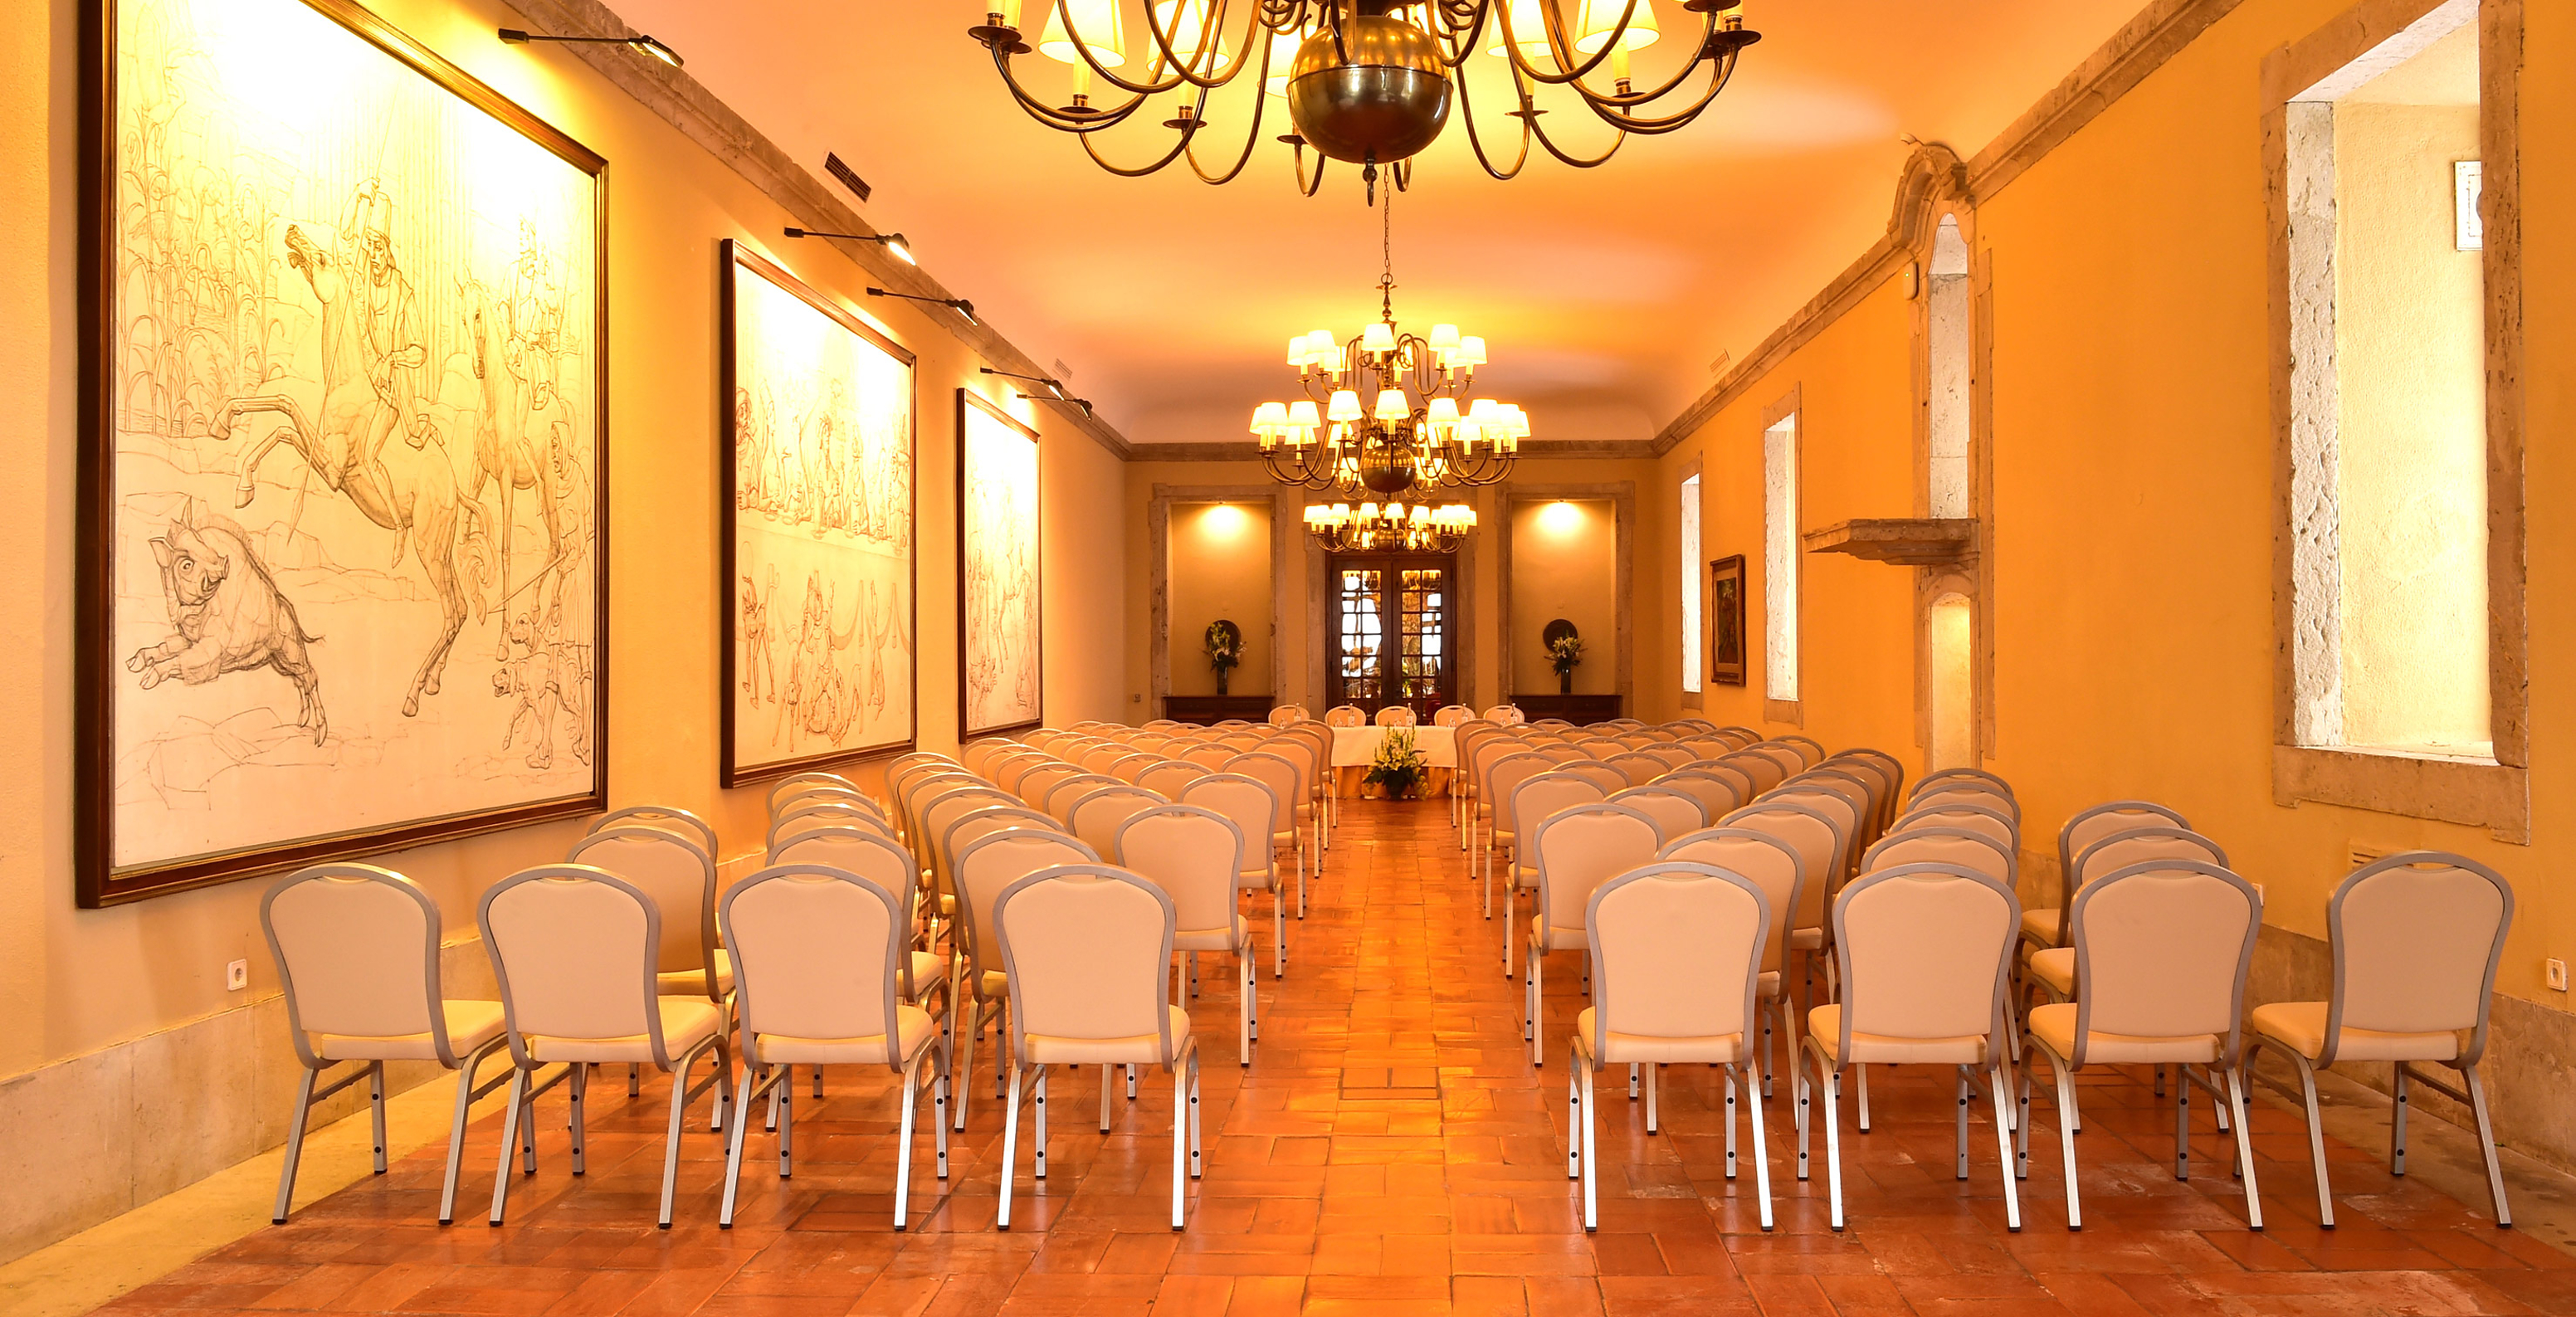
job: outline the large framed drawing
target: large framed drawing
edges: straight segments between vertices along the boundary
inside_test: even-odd
[[[1744,582],[1745,556],[1733,555],[1711,561],[1707,610],[1711,632],[1708,645],[1709,678],[1715,683],[1742,686],[1746,679],[1746,650]]]
[[[1037,432],[980,396],[960,388],[957,405],[960,740],[1024,729],[1042,724],[1040,445]]]
[[[723,501],[722,577],[732,604],[723,668],[722,781],[727,787],[911,747],[916,737],[914,478],[915,356],[771,262],[731,239],[722,245],[720,392],[732,448],[729,487]]]
[[[605,161],[348,0],[108,0],[86,6],[79,581],[78,897],[85,907],[605,807]]]

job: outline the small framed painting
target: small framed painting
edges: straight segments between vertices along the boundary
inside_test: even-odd
[[[960,741],[1030,728],[1042,724],[1040,445],[1038,432],[975,393],[960,388],[957,407]]]
[[[1709,620],[1709,679],[1717,684],[1745,685],[1746,661],[1744,575],[1745,557],[1733,555],[1711,561],[1707,610]]]

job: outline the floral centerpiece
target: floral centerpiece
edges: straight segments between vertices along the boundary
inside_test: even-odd
[[[1570,693],[1573,670],[1579,665],[1584,649],[1584,643],[1578,635],[1566,634],[1550,640],[1547,647],[1550,664],[1560,679],[1561,693]]]
[[[1415,798],[1427,774],[1427,761],[1417,746],[1413,730],[1405,728],[1386,729],[1363,781],[1365,785],[1381,788],[1386,799],[1397,800]]]
[[[1220,619],[1209,624],[1203,635],[1203,648],[1215,673],[1218,695],[1227,695],[1231,669],[1240,663],[1242,642],[1239,629],[1228,620]]]

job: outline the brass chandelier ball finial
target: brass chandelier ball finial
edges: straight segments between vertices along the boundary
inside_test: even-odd
[[[1361,15],[1340,32],[1321,32],[1303,41],[1288,74],[1287,96],[1291,119],[1299,135],[1324,156],[1351,163],[1372,164],[1405,160],[1431,145],[1445,128],[1452,102],[1452,85],[1436,41],[1420,27],[1382,15]]]

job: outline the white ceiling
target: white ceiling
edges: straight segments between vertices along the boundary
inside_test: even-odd
[[[1480,390],[1528,407],[1538,439],[1644,440],[1708,385],[1718,355],[1746,353],[1882,232],[1907,134],[1973,154],[2141,8],[2136,0],[1748,0],[1747,25],[1762,31],[1729,89],[1700,121],[1668,137],[1631,139],[1605,167],[1580,171],[1540,157],[1510,183],[1484,177],[1455,118],[1393,210],[1398,319],[1413,328],[1448,320],[1491,341]],[[681,51],[688,71],[820,178],[825,151],[836,151],[874,186],[862,213],[877,229],[906,232],[927,269],[1038,361],[1061,359],[1104,417],[1137,442],[1240,440],[1252,405],[1291,393],[1286,338],[1319,327],[1347,336],[1375,313],[1380,216],[1363,205],[1355,172],[1340,165],[1313,199],[1295,192],[1275,98],[1244,176],[1212,188],[1179,167],[1145,179],[1115,178],[1087,160],[1078,141],[1028,119],[1009,99],[984,49],[964,34],[986,11],[982,0],[617,0],[622,17]],[[1248,100],[1237,86],[1212,102],[1201,150],[1227,162],[1240,147]],[[1165,148],[1158,112],[1104,135],[1103,153],[1129,163]],[[1557,112],[1582,151],[1598,149],[1599,127]],[[1477,58],[1474,91],[1501,88],[1500,60]],[[1027,57],[1043,84],[1061,91],[1063,66]],[[1660,0],[1668,31],[1697,19]]]

